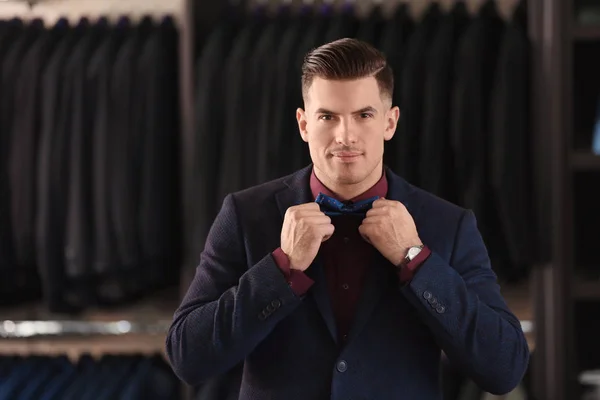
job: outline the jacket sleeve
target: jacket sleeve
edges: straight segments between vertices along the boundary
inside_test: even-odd
[[[245,358],[272,331],[276,324],[296,309],[303,299],[295,295],[270,252],[254,265],[248,267],[243,235],[237,214],[233,195],[228,195],[210,230],[195,276],[180,306],[176,311],[166,339],[166,349],[172,368],[179,378],[190,385],[196,385],[210,377],[228,371]]]
[[[502,296],[489,260],[487,250],[477,227],[476,219],[472,211],[464,211],[458,226],[450,265],[434,252],[429,256],[409,283],[400,289],[417,310],[423,321],[430,329],[450,361],[462,370],[485,391],[494,394],[505,394],[514,389],[520,382],[527,368],[529,360],[529,352],[528,345],[519,321],[509,309]]]

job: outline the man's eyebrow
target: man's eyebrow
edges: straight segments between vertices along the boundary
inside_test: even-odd
[[[324,108],[318,108],[315,112],[315,114],[332,114],[332,115],[336,114],[335,112],[328,110]]]
[[[352,114],[359,114],[367,112],[376,113],[377,111],[374,107],[370,106],[366,106],[356,111],[352,112]],[[326,114],[335,115],[339,113],[337,113],[332,111],[324,108],[318,108],[315,112],[315,114]]]
[[[374,107],[370,106],[366,106],[368,107],[361,108],[361,109],[354,112],[352,113],[355,114],[359,114],[368,112],[372,113],[376,113],[377,111]]]

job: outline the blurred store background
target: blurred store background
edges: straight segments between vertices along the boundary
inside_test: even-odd
[[[402,108],[397,136],[386,144],[385,163],[412,183],[475,212],[504,295],[525,329],[532,353],[530,369],[520,388],[506,398],[548,400],[600,399],[600,275],[600,2],[596,0],[357,0],[353,1],[65,0],[0,0],[0,400],[29,399],[189,399],[208,400],[237,399],[236,386],[242,366],[197,388],[186,387],[172,374],[163,347],[172,314],[191,280],[211,224],[226,194],[290,173],[310,163],[307,148],[298,135],[294,111],[301,105],[300,66],[306,51],[340,37],[355,37],[372,43],[385,53],[395,72],[394,102]],[[493,399],[449,365],[443,365],[444,400]]]

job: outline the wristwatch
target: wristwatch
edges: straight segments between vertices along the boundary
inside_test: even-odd
[[[422,250],[425,247],[422,245],[420,246],[414,246],[409,248],[406,256],[404,262],[406,264],[413,260]]]

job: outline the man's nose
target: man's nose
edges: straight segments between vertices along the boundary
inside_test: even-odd
[[[336,130],[336,143],[344,145],[349,145],[356,142],[356,130],[354,125],[352,121],[347,119],[342,119],[339,125]]]

